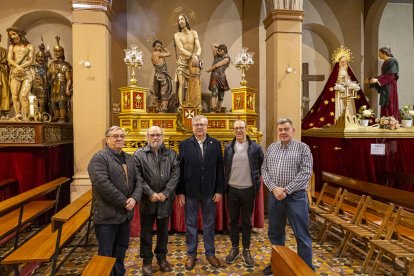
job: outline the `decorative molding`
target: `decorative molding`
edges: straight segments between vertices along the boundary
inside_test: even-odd
[[[112,0],[71,0],[72,4],[72,9],[75,11],[88,10],[101,11],[106,13],[109,19],[111,19],[113,15],[112,8]]]
[[[304,11],[298,10],[273,10],[263,21],[265,29],[266,29],[275,21],[298,21],[303,22],[304,15]]]

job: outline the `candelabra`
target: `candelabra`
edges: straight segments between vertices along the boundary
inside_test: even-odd
[[[137,79],[135,78],[136,74],[135,73],[135,69],[139,69],[142,67],[143,63],[143,52],[138,50],[138,47],[134,45],[131,45],[129,49],[124,49],[125,53],[124,63],[125,61],[125,63],[131,71],[131,74],[130,85],[135,86],[137,85]]]
[[[343,101],[344,105],[344,111],[346,115],[349,115],[349,110],[348,106],[349,106],[350,99],[355,98],[356,98],[356,94],[360,89],[360,87],[358,83],[349,80],[343,83],[336,83],[334,89],[340,93],[341,93],[340,99]]]
[[[245,71],[246,71],[254,64],[253,57],[254,53],[252,52],[247,52],[248,48],[244,47],[243,47],[235,57],[235,61],[234,63],[236,68],[242,73],[241,77],[242,79],[240,83],[242,86],[246,86],[247,82],[245,79]]]

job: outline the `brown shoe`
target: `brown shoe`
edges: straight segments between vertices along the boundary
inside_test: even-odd
[[[159,266],[161,271],[164,272],[171,272],[172,270],[172,269],[168,261],[164,259],[159,261],[158,260],[158,264]]]
[[[194,268],[196,261],[196,257],[194,256],[188,256],[188,257],[185,263],[185,268],[188,270],[192,270]]]
[[[206,258],[212,267],[213,266],[215,268],[219,268],[221,265],[220,261],[213,255],[214,256],[206,256]]]
[[[147,264],[149,265],[144,265],[142,268],[142,272],[144,276],[152,276],[153,274],[153,270],[151,264]]]

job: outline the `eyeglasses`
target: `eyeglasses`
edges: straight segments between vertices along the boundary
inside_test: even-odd
[[[153,134],[148,134],[148,136],[152,138],[156,137],[160,137],[163,135],[159,133],[151,133]]]
[[[199,128],[200,127],[204,127],[208,125],[206,124],[199,123],[197,124],[193,124],[194,127]]]
[[[124,134],[118,135],[119,134],[116,134],[108,136],[111,137],[111,138],[116,140],[119,139],[123,139],[121,140],[125,139],[125,135]]]
[[[234,130],[237,131],[243,130],[246,128],[244,127],[234,127]]]

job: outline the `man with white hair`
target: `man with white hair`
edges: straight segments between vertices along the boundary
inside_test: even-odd
[[[169,218],[172,214],[175,190],[178,182],[180,174],[178,156],[174,150],[165,147],[163,140],[163,129],[157,126],[152,126],[147,131],[146,137],[148,144],[144,147],[136,151],[134,155],[138,180],[143,185],[143,195],[140,204],[140,223],[141,227],[140,240],[140,257],[143,258],[143,265],[142,269],[143,275],[148,276],[153,275],[153,270],[151,265],[153,257],[152,244],[153,225],[155,220],[157,227],[157,240],[154,252],[156,256],[158,264],[162,272],[172,272],[171,266],[166,259],[168,251],[167,247],[168,241],[168,226]]]

